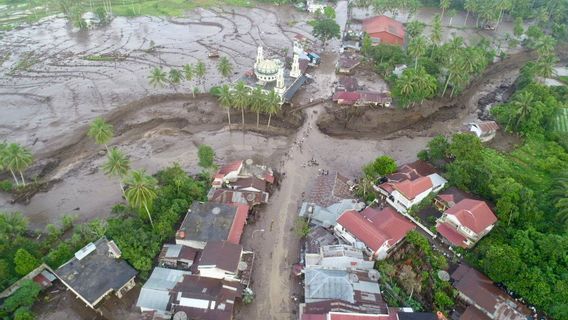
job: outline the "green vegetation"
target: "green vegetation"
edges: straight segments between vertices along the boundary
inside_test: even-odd
[[[294,230],[296,234],[300,237],[304,237],[308,235],[310,231],[310,227],[307,219],[299,217],[296,220]]]
[[[396,172],[397,168],[397,165],[395,160],[388,156],[380,156],[373,161],[366,165],[362,169],[363,173],[368,177],[373,178],[382,177],[382,176]]]
[[[34,319],[34,317],[30,310],[31,307],[36,300],[41,290],[40,285],[30,280],[25,280],[22,284],[20,288],[4,301],[4,303],[0,309],[0,316],[5,317],[10,314],[14,314],[14,319]]]
[[[313,29],[312,33],[314,37],[315,37],[321,41],[324,47],[328,41],[334,38],[340,39],[340,26],[336,23],[334,19],[328,18],[324,18],[313,21],[312,26],[313,24]]]
[[[147,276],[152,267],[152,261],[159,252],[163,242],[175,235],[175,226],[185,214],[193,201],[201,201],[205,200],[208,185],[208,181],[200,181],[189,177],[177,164],[156,174],[155,198],[152,203],[153,221],[154,228],[148,224],[142,215],[125,206],[116,206],[115,215],[108,220],[107,236],[113,239],[121,249],[124,258],[138,270],[142,272],[141,276]]]
[[[31,152],[27,149],[16,143],[12,143],[8,144],[4,143],[0,143],[0,171],[7,170],[10,172],[17,186],[26,187],[26,184],[23,173],[33,162],[33,158]],[[3,189],[12,189],[12,187],[3,182]],[[21,185],[15,173],[18,172],[21,180]]]
[[[412,307],[416,311],[425,310],[434,310],[441,311],[447,314],[454,304],[456,294],[450,284],[439,279],[437,275],[438,270],[448,270],[448,263],[445,257],[440,253],[433,251],[427,239],[417,231],[412,231],[405,237],[405,243],[390,257],[385,260],[376,263],[376,267],[381,274],[380,280],[385,299],[390,307]]]
[[[30,69],[31,67],[39,62],[38,58],[35,56],[33,52],[26,52],[28,53],[24,53],[15,66],[13,66],[9,73],[10,75],[14,75],[18,72],[26,71]]]
[[[215,167],[214,161],[215,155],[213,148],[207,145],[201,144],[198,148],[198,158],[199,160],[198,164],[199,166],[205,169],[210,169]]]

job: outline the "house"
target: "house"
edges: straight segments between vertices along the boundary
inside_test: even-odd
[[[88,306],[93,308],[106,297],[112,293],[119,298],[135,286],[135,278],[138,272],[119,257],[122,255],[119,249],[113,241],[108,241],[106,237],[102,237],[94,243],[90,243],[76,253],[73,258],[64,264],[55,271],[55,275],[60,279],[65,286],[69,289]]]
[[[347,76],[341,76],[338,81],[338,83],[336,87],[335,88],[335,92],[350,92],[357,91],[359,87],[357,79],[355,77]]]
[[[386,182],[381,184],[375,188],[388,203],[401,213],[406,214],[409,209],[416,205],[417,205],[429,195],[439,191],[444,187],[447,182],[445,179],[436,173],[431,174],[427,176],[421,176],[411,180],[403,178],[406,175],[412,175],[412,172],[400,174],[402,179],[398,182]],[[398,178],[400,176],[392,176]]]
[[[388,313],[363,313],[359,310],[340,301],[329,301],[331,302],[315,303],[301,307],[301,313],[300,320],[445,320],[446,318],[442,316],[440,317],[433,313],[421,312],[413,312],[413,310],[409,308],[404,308],[400,309],[391,307],[388,308]]]
[[[149,278],[142,288],[138,299],[136,305],[143,313],[148,312],[153,312],[154,318],[157,315],[170,319],[172,315],[169,305],[170,299],[170,291],[182,280],[185,275],[190,275],[191,271],[177,270],[167,268],[155,267]]]
[[[400,46],[404,45],[405,33],[404,25],[400,22],[387,16],[382,15],[369,18],[363,20],[363,31],[367,33],[371,38],[373,45],[382,44],[396,45]]]
[[[203,277],[195,275],[184,275],[183,279],[175,285],[175,286],[170,292],[171,313],[182,319],[204,319],[227,320],[233,319],[233,311],[236,300],[242,296],[243,287],[239,282]]]
[[[358,92],[336,92],[332,97],[332,101],[336,102],[340,105],[355,105],[360,98],[360,93]]]
[[[336,71],[341,74],[351,74],[354,68],[356,68],[361,62],[359,58],[355,56],[351,55],[345,55],[345,54],[341,56],[340,57],[336,65]]]
[[[451,274],[454,288],[458,291],[460,299],[470,305],[462,315],[459,320],[474,319],[519,320],[523,320],[530,319],[526,316],[531,314],[529,309],[525,306],[516,301],[509,295],[494,285],[492,281],[486,276],[478,271],[464,264],[460,264],[458,268]]]
[[[379,276],[378,271],[373,269],[365,271],[345,270],[332,270],[317,268],[306,269],[305,276],[305,304],[303,307],[308,309],[315,304],[319,303],[327,305],[335,301],[341,303],[346,307],[363,313],[380,314],[388,314],[388,310],[386,304],[383,300],[378,282]],[[313,309],[310,313],[314,313]]]
[[[229,184],[243,178],[254,178],[262,180],[269,184],[275,183],[275,178],[273,170],[267,166],[255,164],[251,158],[246,160],[238,160],[230,163],[223,166],[215,173],[212,185],[213,188],[221,188],[225,184]]]
[[[319,254],[320,250],[323,246],[339,244],[339,240],[328,230],[320,226],[317,226],[310,229],[309,233],[305,236],[304,249],[305,254]]]
[[[397,213],[392,208],[388,207],[381,210],[368,207],[359,213],[353,210],[346,211],[340,216],[334,229],[336,235],[351,245],[365,250],[368,255],[378,260],[385,259],[393,248],[404,238],[407,233],[416,228],[413,224]]]
[[[472,133],[476,135],[482,142],[486,142],[492,140],[495,136],[496,133],[499,128],[498,124],[494,121],[484,121],[480,122],[472,122],[467,125],[467,131]]]
[[[370,261],[364,257],[362,250],[349,245],[341,244],[334,245],[329,245],[321,246],[319,252],[315,253],[310,253],[306,252],[305,257],[305,265],[306,269],[313,268],[339,270],[371,270],[374,266],[374,261]]]
[[[379,106],[390,107],[391,103],[392,103],[392,99],[389,91],[382,92],[358,91],[359,95],[359,99],[355,102],[355,106]]]
[[[443,212],[452,207],[457,203],[464,199],[470,198],[471,200],[474,196],[461,190],[457,188],[452,186],[439,193],[434,199],[434,205],[439,211]]]
[[[221,241],[226,240],[237,245],[240,241],[248,214],[249,208],[247,205],[194,202],[185,217],[179,229],[176,234],[176,244],[188,246],[197,249],[203,249],[208,241]]]
[[[159,255],[158,262],[158,266],[163,267],[185,270],[190,270],[194,263],[198,261],[201,251],[197,249],[179,244],[164,244],[164,245]]]
[[[337,219],[344,211],[354,209],[362,210],[365,205],[356,201],[350,190],[353,184],[349,179],[337,172],[331,172],[326,175],[318,175],[314,181],[309,193],[302,205],[299,212],[299,216],[308,218],[311,224],[326,227],[331,227],[335,225]]]
[[[359,52],[361,49],[360,42],[358,41],[352,40],[348,40],[343,42],[341,48],[341,52],[348,51],[355,52]]]
[[[491,231],[498,219],[489,207],[486,202],[478,200],[468,199],[463,199],[449,208],[443,214],[437,221],[436,226],[437,231],[449,242],[455,246],[459,246],[463,248],[471,248],[484,236]]]
[[[208,194],[208,201],[212,202],[230,204],[238,204],[247,205],[251,207],[262,204],[268,203],[269,194],[268,192],[252,191],[245,191],[226,189],[221,189],[211,188]]]
[[[312,13],[316,13],[317,11],[321,11],[323,14],[324,9],[327,5],[327,2],[320,0],[308,0],[306,3],[306,8],[308,12]]]
[[[198,263],[197,269],[200,276],[204,277],[227,280],[228,281],[239,281],[244,280],[245,284],[249,283],[253,265],[254,257],[254,252],[243,251],[243,247],[239,244],[235,244],[225,241],[212,241],[207,243],[202,253]],[[240,279],[243,271],[247,278]]]

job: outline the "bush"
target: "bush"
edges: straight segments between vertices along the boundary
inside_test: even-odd
[[[0,181],[0,190],[4,191],[5,192],[11,192],[13,189],[13,183],[11,181],[7,180],[4,180]]]
[[[35,301],[41,290],[41,286],[31,280],[25,280],[22,284],[20,288],[17,290],[10,296],[6,299],[3,305],[3,309],[10,313],[14,312],[16,310],[21,307],[28,308],[32,306]]]
[[[374,178],[386,175],[392,173],[396,172],[397,168],[397,164],[396,164],[395,160],[390,157],[386,156],[382,156],[377,158],[372,162],[368,164],[363,167],[363,172],[367,177]]]
[[[14,258],[15,270],[18,274],[22,275],[26,275],[30,272],[34,270],[40,264],[38,260],[25,249],[21,248],[18,249]]]

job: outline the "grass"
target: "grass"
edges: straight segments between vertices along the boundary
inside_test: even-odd
[[[568,133],[568,108],[564,108],[560,110],[558,115],[556,119],[555,128],[556,131]]]
[[[14,74],[17,72],[21,71],[25,71],[32,67],[35,64],[39,62],[37,58],[34,56],[32,52],[26,52],[14,67],[10,70],[10,74]]]
[[[157,16],[178,17],[182,16],[186,11],[201,7],[208,7],[224,5],[243,7],[250,7],[253,3],[248,0],[137,0],[112,0],[112,7],[113,15],[118,16],[132,17],[139,16]],[[60,0],[0,0],[0,5],[4,5],[5,8],[0,9],[0,30],[10,30],[24,23],[33,23],[47,16],[61,13],[61,9],[59,5]],[[73,0],[75,7],[82,11],[93,11],[99,7],[103,7],[103,0]],[[14,16],[14,19],[1,19]]]
[[[115,61],[120,61],[125,59],[126,57],[127,56],[123,55],[116,53],[111,53],[111,54],[91,55],[87,56],[83,58],[84,60],[93,61],[106,61],[110,62]]]
[[[568,85],[568,76],[559,76],[558,79],[565,84]]]

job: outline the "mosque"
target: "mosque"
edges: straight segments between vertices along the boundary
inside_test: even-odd
[[[252,70],[248,71],[244,75],[239,81],[243,81],[246,85],[252,89],[260,86],[265,92],[274,91],[281,97],[281,103],[290,102],[293,97],[299,89],[308,79],[305,73],[308,65],[308,61],[299,58],[298,54],[294,54],[291,68],[288,70],[285,66],[284,62],[276,58],[265,58],[264,54],[263,47],[259,46],[257,50],[257,56]]]

